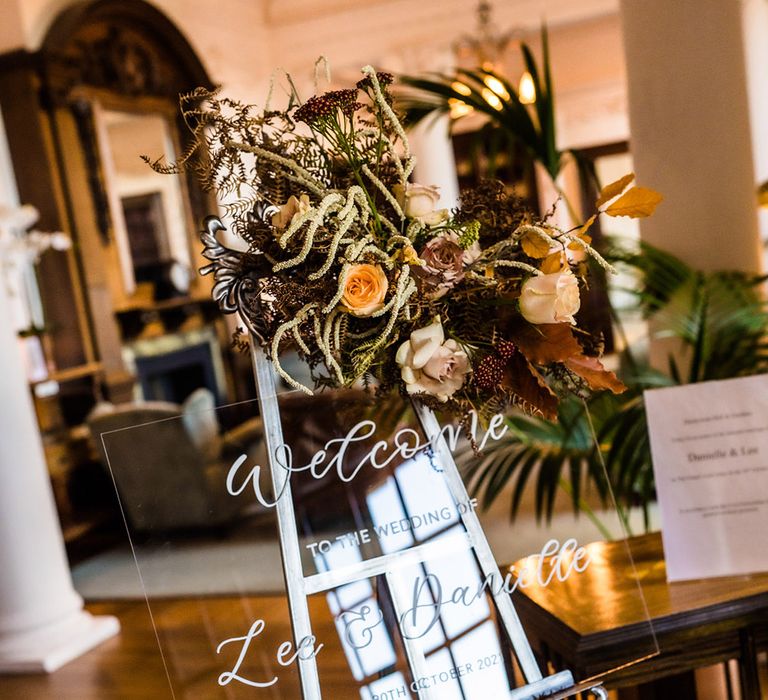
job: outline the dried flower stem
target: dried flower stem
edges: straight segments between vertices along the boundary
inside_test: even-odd
[[[279,155],[265,149],[247,144],[232,141],[228,141],[225,145],[228,147],[251,153],[266,160],[282,166],[291,172],[296,176],[296,181],[318,196],[322,196],[325,190],[322,185],[310,172],[303,168],[294,160]]]

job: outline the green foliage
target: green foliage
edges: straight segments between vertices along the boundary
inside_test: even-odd
[[[537,512],[539,516],[551,517],[559,482],[565,476],[569,477],[574,486],[571,493],[574,508],[578,508],[582,495],[583,474],[588,474],[602,497],[606,497],[605,481],[592,456],[593,443],[589,425],[585,420],[581,400],[573,395],[560,402],[557,423],[527,415],[516,413],[507,419],[509,430],[502,440],[489,447],[479,459],[472,460],[467,472],[473,492],[478,495],[483,508],[489,507],[511,480],[514,484],[510,505],[510,515],[514,518],[518,511],[525,488],[530,483],[534,483]],[[611,395],[604,392],[594,406],[612,403]]]
[[[646,317],[653,320],[656,337],[677,339],[683,351],[669,357],[669,376],[675,383],[682,384],[756,374],[768,371],[766,336],[768,321],[765,302],[760,293],[760,285],[767,279],[733,271],[719,271],[707,273],[693,269],[672,255],[644,243],[637,252],[613,251],[613,258],[635,268],[641,274],[641,286],[637,294],[638,302]]]
[[[655,494],[643,396],[643,391],[650,388],[757,374],[768,372],[768,313],[759,288],[766,279],[732,271],[704,272],[693,269],[674,256],[644,243],[636,252],[614,247],[607,256],[614,262],[628,265],[639,274],[636,302],[650,322],[655,337],[670,339],[675,349],[669,354],[667,373],[658,372],[629,355],[624,358],[626,368],[621,377],[629,391],[617,396],[603,392],[584,402],[575,397],[561,403],[558,425],[540,418],[514,415],[509,420],[510,431],[469,468],[473,488],[486,508],[512,482],[511,516],[516,514],[525,485],[532,482],[536,491],[537,516],[550,519],[556,493],[564,476],[568,476],[574,510],[578,512],[583,489],[593,487],[605,503],[607,497],[606,480],[610,483],[619,507],[643,506],[648,527],[648,506]],[[598,440],[592,439],[592,428]]]
[[[541,28],[542,58],[539,66],[528,44],[521,43],[521,50],[526,69],[531,75],[536,93],[536,99],[533,105],[522,104],[516,87],[500,73],[480,68],[475,70],[458,69],[454,74],[439,74],[429,78],[408,76],[402,77],[401,81],[413,90],[402,96],[400,107],[405,110],[407,124],[415,124],[430,115],[449,112],[452,104],[464,103],[488,118],[489,123],[507,134],[524,149],[533,160],[542,164],[554,181],[561,168],[563,152],[557,150],[554,98],[546,27]]]
[[[475,220],[467,222],[459,231],[458,236],[458,242],[461,248],[465,250],[469,249],[474,244],[479,242],[480,236],[480,222]]]

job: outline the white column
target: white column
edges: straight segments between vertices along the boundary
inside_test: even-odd
[[[444,115],[437,118],[428,117],[409,132],[409,141],[412,151],[416,158],[415,181],[423,185],[437,185],[440,189],[440,207],[449,209],[458,205],[459,199],[459,191],[455,160],[449,128],[448,116]]]
[[[764,0],[742,0],[743,6],[742,20],[744,35],[744,44],[747,72],[747,79],[752,131],[753,152],[756,186],[768,180],[768,82],[766,78],[768,71],[768,2]],[[763,241],[768,241],[768,208],[760,208],[758,212],[760,227],[760,234]]]
[[[118,632],[120,623],[114,617],[94,617],[83,610],[83,601],[73,588],[36,421],[16,338],[9,324],[0,322],[0,365],[2,369],[2,400],[0,404],[0,534],[0,672],[50,672]],[[0,291],[0,319],[7,319],[8,306],[4,291]]]
[[[0,284],[0,442],[0,672],[50,672],[117,633],[120,625],[115,617],[93,617],[83,610],[83,602],[73,587],[29,388],[15,332],[8,320],[10,311],[5,285]],[[3,147],[0,151],[0,184],[5,183],[5,188],[0,191],[0,204],[13,202],[15,192],[10,191],[10,166]],[[0,128],[0,142],[5,139]]]
[[[729,268],[757,272],[762,268],[757,222],[754,174],[742,26],[742,4],[736,0],[620,0],[627,65],[632,150],[639,183],[658,190],[666,197],[652,218],[642,221],[641,230],[645,240],[664,248],[696,267],[709,270]]]

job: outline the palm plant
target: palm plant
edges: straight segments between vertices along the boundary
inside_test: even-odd
[[[570,494],[574,510],[590,512],[583,499],[584,489],[593,488],[604,503],[609,496],[607,485],[611,485],[621,515],[630,506],[643,507],[646,530],[649,526],[648,507],[655,496],[653,475],[642,391],[650,388],[756,374],[768,372],[768,310],[759,290],[765,279],[738,272],[700,272],[670,254],[644,243],[636,253],[613,248],[612,260],[630,266],[640,274],[636,301],[654,328],[654,336],[673,340],[675,350],[669,354],[667,372],[659,372],[625,352],[622,378],[629,390],[620,396],[601,392],[587,401],[572,399],[562,402],[557,425],[535,417],[515,415],[508,419],[510,429],[502,440],[487,449],[483,457],[467,468],[471,487],[486,508],[512,483],[509,511],[514,518],[527,484],[534,484],[537,517],[551,519],[557,491],[565,487]]]
[[[557,178],[564,164],[566,153],[573,156],[583,176],[594,177],[592,165],[575,150],[561,151],[557,147],[554,94],[546,26],[541,28],[541,64],[537,62],[530,47],[522,41],[520,48],[526,70],[530,74],[535,91],[535,101],[527,105],[521,98],[516,87],[502,74],[492,68],[482,67],[472,70],[460,68],[450,74],[437,74],[430,77],[403,76],[400,81],[411,89],[401,94],[398,105],[406,112],[406,122],[410,125],[416,124],[431,115],[459,113],[459,118],[473,111],[485,116],[487,121],[483,129],[485,134],[496,132],[515,145],[519,146],[532,161],[540,164],[548,173],[569,209],[569,201],[557,184]]]

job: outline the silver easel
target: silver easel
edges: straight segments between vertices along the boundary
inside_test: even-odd
[[[204,256],[213,262],[201,270],[202,275],[213,272],[215,281],[213,295],[222,310],[228,313],[239,312],[250,333],[252,358],[274,492],[281,495],[276,505],[281,552],[295,646],[312,635],[307,597],[370,577],[383,576],[390,593],[398,620],[408,605],[408,597],[400,581],[399,572],[405,567],[456,552],[456,541],[436,540],[401,551],[383,555],[331,571],[304,576],[290,482],[290,473],[272,461],[284,443],[276,389],[275,370],[260,344],[259,319],[253,318],[253,309],[258,308],[258,281],[250,275],[246,255],[224,248],[216,238],[216,233],[224,227],[218,219],[209,217],[201,237],[204,245]],[[510,700],[532,700],[536,698],[565,698],[589,690],[598,698],[608,698],[600,684],[575,684],[570,670],[546,677],[542,675],[509,594],[500,586],[492,591],[502,625],[508,636],[527,685],[510,691],[506,697]],[[434,412],[415,401],[413,406],[422,428],[440,462],[445,480],[454,502],[461,503],[468,501],[468,495]],[[485,577],[501,581],[500,573],[476,513],[471,509],[464,509],[461,518],[466,531],[464,541],[457,546],[473,552]],[[321,690],[315,658],[297,658],[303,700],[321,700]],[[425,656],[417,641],[401,635],[411,673],[415,680],[429,675]],[[418,689],[419,700],[439,700],[433,689]]]

